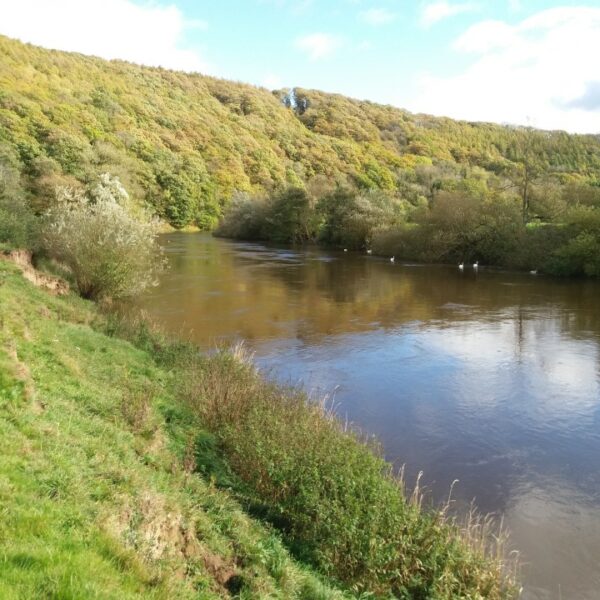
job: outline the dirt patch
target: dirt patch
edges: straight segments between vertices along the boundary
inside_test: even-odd
[[[15,345],[11,343],[7,348],[7,353],[12,362],[15,376],[24,383],[24,391],[26,399],[33,403],[34,412],[37,414],[41,413],[45,409],[45,404],[37,398],[34,383],[29,369],[27,365],[19,359],[18,353]]]
[[[200,557],[201,551],[193,523],[186,523],[181,513],[169,511],[162,496],[146,492],[139,500],[139,508],[142,518],[139,528],[140,537],[144,540],[145,549],[150,558],[154,560],[169,557],[186,559]]]
[[[186,559],[200,557],[201,549],[193,523],[188,523],[180,512],[169,510],[164,499],[161,495],[150,492],[144,492],[132,506],[130,499],[125,501],[120,510],[110,515],[104,522],[104,527],[119,538],[135,540],[135,545],[149,560],[158,560],[166,558]]]
[[[219,556],[208,551],[205,551],[202,555],[202,560],[207,571],[215,580],[218,584],[228,589],[239,576],[235,570]]]
[[[146,448],[146,453],[153,456],[156,456],[160,454],[166,446],[166,442],[163,433],[157,428],[153,433],[152,437],[149,442]]]
[[[200,542],[193,523],[177,511],[169,510],[164,497],[148,490],[137,499],[134,507],[129,500],[125,500],[120,510],[111,514],[104,522],[104,527],[112,534],[134,547],[148,560],[153,561],[165,559],[174,559],[182,562],[182,566],[177,571],[181,577],[185,577],[186,570],[185,565],[188,561],[197,561],[203,564],[207,572],[222,589],[227,593],[240,577],[235,565],[212,552]]]
[[[35,269],[32,264],[32,256],[31,252],[24,250],[14,250],[7,254],[0,255],[2,259],[12,262],[20,268],[23,276],[35,286],[45,289],[53,295],[66,295],[69,291],[69,287],[68,283],[61,279],[41,272]]]

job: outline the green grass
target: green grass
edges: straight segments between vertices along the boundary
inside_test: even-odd
[[[296,557],[310,564],[347,589],[384,598],[401,598],[406,600],[499,599],[517,598],[518,594],[512,563],[505,561],[504,537],[492,537],[493,524],[474,515],[462,523],[447,518],[447,507],[425,510],[418,489],[407,497],[403,482],[392,475],[390,466],[382,459],[376,444],[343,424],[324,406],[311,401],[302,390],[285,388],[267,381],[259,374],[243,351],[223,351],[209,357],[182,351],[182,365],[187,364],[186,376],[181,378],[181,395],[186,403],[216,437],[221,451],[233,473],[239,479],[238,490],[249,510],[272,523],[283,533],[284,539]]]
[[[210,464],[220,462],[209,434],[202,432],[174,394],[176,376],[172,370],[160,366],[147,351],[99,331],[96,307],[74,296],[53,297],[25,281],[15,266],[0,260],[0,436],[2,451],[0,468],[0,599],[174,598],[343,598],[342,594],[292,559],[274,529],[247,516],[233,496],[197,471],[216,471]]]
[[[506,561],[502,539],[490,536],[489,522],[475,517],[463,524],[447,518],[445,509],[423,510],[418,490],[409,497],[379,453],[376,444],[344,426],[322,406],[310,401],[302,391],[283,388],[263,379],[242,351],[225,351],[206,357],[189,343],[167,340],[142,323],[101,313],[96,306],[75,296],[55,297],[25,281],[16,266],[0,260],[0,436],[3,452],[0,468],[0,598],[280,598],[284,599],[399,598],[406,600],[510,599],[518,596],[513,563]]]

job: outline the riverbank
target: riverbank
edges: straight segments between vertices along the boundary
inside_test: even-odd
[[[292,559],[275,531],[248,516],[233,496],[197,473],[201,459],[194,445],[203,434],[176,396],[176,374],[156,362],[151,354],[118,337],[104,335],[106,322],[94,305],[73,295],[55,296],[25,280],[16,265],[0,260],[0,431],[3,453],[0,469],[1,541],[4,550],[0,559],[0,598],[222,598],[244,593],[245,598],[340,598],[344,596]]]
[[[305,394],[265,382],[246,358],[226,351],[206,358],[190,344],[172,343],[140,323],[125,322],[99,313],[95,305],[72,295],[54,296],[24,280],[17,266],[0,261],[2,438],[6,449],[0,491],[7,516],[0,529],[5,548],[0,590],[5,597],[73,596],[100,597],[156,597],[333,598],[368,590],[381,597],[430,598],[482,597],[507,598],[516,596],[500,554],[483,556],[487,539],[482,522],[466,530],[444,519],[443,513],[422,512],[417,494],[408,502],[377,452],[320,407],[308,403]]]

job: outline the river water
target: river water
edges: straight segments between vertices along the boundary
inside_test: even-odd
[[[380,438],[388,460],[404,466],[409,485],[420,471],[433,502],[445,498],[454,479],[453,497],[459,511],[473,500],[481,511],[501,515],[511,532],[511,543],[521,551],[526,600],[598,600],[600,596],[600,283],[586,281],[559,281],[543,277],[481,269],[395,263],[376,257],[311,248],[285,249],[216,239],[206,234],[176,233],[161,237],[172,267],[142,302],[147,312],[169,330],[192,338],[207,350],[224,341],[245,340],[260,367],[279,380],[302,385],[317,397],[329,394],[339,415]]]

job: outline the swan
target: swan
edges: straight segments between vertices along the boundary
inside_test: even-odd
[[[395,262],[395,256],[393,256],[390,258],[390,262],[393,263]]]
[[[477,260],[474,264],[473,262],[473,267],[474,269],[478,269],[479,265],[479,263]]]
[[[348,252],[348,249],[346,248],[343,249],[344,252]]]
[[[372,250],[371,249],[367,249],[366,252],[369,256],[370,255],[372,254]]]
[[[538,271],[537,269],[533,269],[535,270],[530,270],[530,274],[533,275],[537,275]]]
[[[464,262],[460,262],[458,266],[459,270],[464,270]]]

